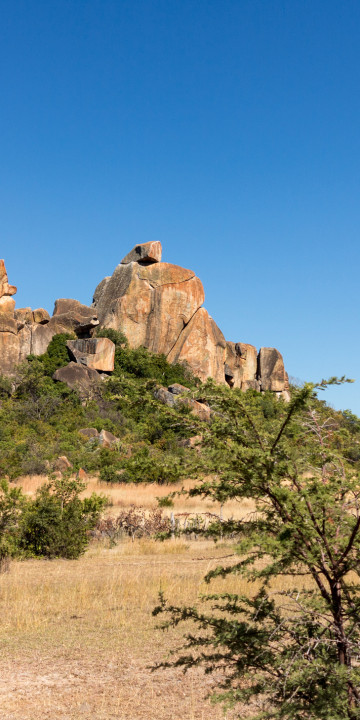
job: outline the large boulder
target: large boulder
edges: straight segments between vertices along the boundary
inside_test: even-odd
[[[57,369],[53,375],[53,379],[64,383],[71,389],[77,391],[82,399],[87,399],[96,394],[99,382],[101,382],[99,375],[97,371],[71,361],[67,366]]]
[[[262,347],[259,352],[259,375],[262,391],[269,390],[275,392],[281,392],[288,388],[288,383],[284,367],[284,364],[282,356],[278,350],[274,348]]]
[[[161,261],[162,253],[162,247],[160,241],[153,241],[149,242],[135,245],[135,247],[125,256],[121,262],[121,264],[126,264],[131,262],[152,263]]]
[[[100,324],[96,313],[93,307],[89,307],[73,299],[59,299],[55,301],[53,316],[49,322],[59,323],[69,331],[73,331],[80,337],[88,334],[94,328]]]
[[[230,387],[236,387],[245,390],[252,388],[258,390],[260,389],[260,385],[257,379],[257,350],[253,345],[242,343],[226,342],[225,378]]]
[[[115,345],[109,338],[89,338],[87,339],[68,340],[67,346],[73,359],[77,362],[98,371],[107,372],[112,372],[114,369]]]
[[[128,339],[130,347],[135,348],[143,345],[153,352],[168,355],[185,327],[204,301],[204,290],[201,282],[192,271],[171,264],[159,262],[147,265],[136,262],[118,265],[112,276],[101,283],[97,288],[94,295],[94,307],[99,319],[101,326],[123,331]]]
[[[174,363],[186,363],[195,375],[204,381],[209,377],[213,377],[217,383],[225,383],[224,363],[225,365],[226,342],[222,333],[205,308],[200,308],[193,316],[179,337],[176,343],[168,355],[169,362]]]
[[[50,320],[50,316],[48,312],[43,308],[38,308],[32,311],[32,319],[34,323],[43,324],[47,324]]]
[[[14,319],[8,316],[0,316],[0,373],[9,376],[14,375],[17,365],[25,360],[30,353],[31,347],[31,330],[29,326],[25,326],[18,331],[17,323]]]

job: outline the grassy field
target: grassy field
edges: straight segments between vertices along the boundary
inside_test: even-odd
[[[233,563],[232,546],[200,540],[188,542],[176,539],[161,543],[148,540],[125,541],[110,550],[106,542],[94,542],[84,556],[77,561],[55,560],[31,560],[11,563],[9,571],[1,575],[0,609],[2,621],[0,627],[1,656],[0,663],[0,691],[1,719],[6,720],[218,720],[224,717],[220,706],[214,706],[206,698],[215,680],[196,669],[185,675],[178,669],[151,671],[152,664],[169,658],[169,651],[179,645],[184,628],[165,632],[156,627],[159,621],[151,615],[160,587],[173,602],[191,603],[209,589],[203,582],[203,575],[220,562]],[[101,486],[91,479],[87,492],[102,491],[111,496],[111,512],[131,504],[149,508],[156,506],[156,498],[170,491],[162,486]],[[208,507],[196,499],[190,502],[181,496],[175,503],[175,512],[206,510],[217,513],[219,509],[208,502]],[[214,582],[214,589],[241,590],[238,578],[228,578]],[[25,492],[32,494],[41,482],[41,478],[24,478],[22,484]],[[224,507],[224,516],[245,514],[251,507]],[[228,719],[236,716],[230,713]]]

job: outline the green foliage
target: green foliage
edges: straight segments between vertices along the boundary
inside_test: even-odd
[[[63,367],[69,363],[70,359],[69,353],[66,344],[68,340],[77,338],[73,333],[62,333],[54,336],[50,342],[46,352],[37,358],[37,361],[42,364],[45,375],[51,377],[57,369]],[[35,356],[30,356],[33,361]]]
[[[29,503],[21,518],[21,534],[20,545],[26,554],[51,558],[58,557],[77,559],[85,550],[89,540],[89,531],[94,528],[105,503],[105,499],[94,494],[89,498],[81,500],[79,496],[85,485],[79,481],[64,477],[57,479],[51,480],[39,489],[33,502]]]
[[[108,338],[114,343],[116,347],[128,347],[128,341],[124,333],[115,330],[110,328],[100,328],[96,333],[96,337],[101,338]]]
[[[164,508],[168,507],[169,508],[174,507],[174,503],[172,497],[168,495],[161,497],[157,497],[157,501],[159,509],[160,508]]]
[[[147,482],[155,482],[161,484],[165,484],[177,482],[181,475],[181,462],[180,458],[174,458],[171,453],[162,453],[154,451],[151,452],[149,448],[145,446],[122,463],[124,470],[122,477],[122,482],[132,482],[136,483]]]
[[[360,510],[359,467],[348,459],[350,445],[358,438],[355,419],[330,410],[314,396],[315,385],[309,384],[295,391],[289,405],[270,399],[257,401],[249,392],[244,395],[208,384],[205,392],[217,414],[204,439],[208,446],[208,471],[213,476],[189,492],[225,502],[229,499],[253,499],[256,510],[240,521],[223,522],[211,528],[211,533],[221,536],[237,533],[239,560],[231,567],[220,567],[208,573],[206,581],[236,573],[248,582],[248,595],[221,593],[204,596],[203,608],[169,605],[162,596],[154,614],[167,613],[166,627],[191,620],[197,629],[187,634],[186,652],[170,664],[187,668],[203,664],[209,673],[227,669],[215,699],[230,705],[239,703],[251,709],[253,718],[299,720],[354,720],[360,718]],[[323,380],[318,389],[327,385]]]
[[[167,362],[165,355],[157,355],[149,352],[146,348],[142,347],[135,349],[131,349],[127,347],[117,346],[115,354],[115,375],[121,375],[125,372],[139,378],[152,378],[159,381],[164,385],[168,385],[174,383],[180,383],[187,387],[192,387],[197,383],[191,374],[184,365],[179,364],[171,365]]]
[[[16,555],[18,551],[19,535],[19,520],[21,513],[25,506],[26,500],[19,488],[10,487],[8,482],[4,479],[0,480],[0,566],[7,557]]]

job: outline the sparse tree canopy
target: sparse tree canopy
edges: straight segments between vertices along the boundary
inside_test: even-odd
[[[232,521],[212,526],[211,531],[214,536],[237,533],[239,561],[230,567],[219,567],[207,575],[207,580],[234,572],[247,580],[249,591],[247,595],[213,594],[205,597],[200,607],[178,607],[167,603],[163,596],[154,613],[167,612],[166,627],[191,619],[197,630],[188,634],[184,653],[172,663],[186,669],[194,665],[204,665],[207,672],[223,671],[223,679],[216,699],[241,708],[240,717],[297,720],[314,719],[339,720],[360,718],[360,493],[358,460],[354,459],[354,437],[350,418],[328,410],[314,395],[315,386],[309,384],[295,392],[289,406],[267,397],[266,422],[260,420],[259,402],[252,402],[251,393],[229,392],[210,385],[207,391],[218,414],[209,431],[207,441],[211,449],[213,480],[204,482],[190,492],[219,500],[253,498],[255,510],[240,521]]]

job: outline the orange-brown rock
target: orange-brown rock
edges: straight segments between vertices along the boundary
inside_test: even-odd
[[[66,456],[59,456],[55,462],[54,465],[54,469],[61,473],[64,473],[72,468],[72,465]]]
[[[183,397],[180,393],[171,391],[170,388],[175,386],[170,386],[168,389],[164,387],[158,387],[154,393],[154,397],[167,406],[175,408],[183,405],[189,408],[191,412],[205,422],[209,422],[211,415],[211,408],[205,403],[203,403],[188,397]],[[188,392],[188,388],[184,388],[184,392]],[[180,388],[184,386],[179,385],[176,387]]]
[[[6,375],[14,375],[16,367],[19,363],[23,362],[30,353],[31,341],[31,330],[27,325],[18,332],[18,325],[14,318],[9,315],[0,315],[0,373]]]
[[[95,312],[93,308],[86,306],[75,300],[71,299],[60,299],[55,302],[54,314],[46,324],[35,323],[32,325],[31,342],[31,353],[35,355],[40,355],[46,352],[48,346],[54,335],[62,333],[74,333],[81,337],[90,333],[99,323]]]
[[[174,363],[186,363],[195,375],[204,381],[209,377],[213,377],[217,383],[225,383],[224,363],[225,365],[226,342],[222,333],[214,321],[209,315],[205,308],[200,308],[194,315],[181,334],[176,344],[168,355],[169,362]]]
[[[80,339],[67,341],[67,346],[73,359],[77,362],[98,371],[107,372],[111,372],[114,370],[115,344],[108,338],[84,338]]]
[[[206,403],[202,403],[190,398],[183,398],[181,397],[177,399],[177,404],[181,405],[181,404],[186,406],[190,408],[192,414],[196,415],[201,420],[205,422],[209,422],[211,417],[211,409]]]
[[[0,299],[4,296],[11,296],[16,294],[17,290],[16,286],[9,285],[8,280],[8,276],[6,271],[5,264],[3,258],[0,261]]]
[[[192,271],[177,266],[162,262],[146,265],[133,262],[125,265],[119,264],[112,277],[96,289],[94,297],[94,306],[102,326],[122,330],[127,337],[131,347],[144,346],[156,353],[168,354],[176,342],[180,334],[204,300],[204,293],[202,284]]]
[[[110,432],[103,429],[102,429],[99,435],[99,439],[98,440],[100,445],[105,448],[110,448],[115,446],[119,442],[119,438],[118,438]]]
[[[27,323],[32,323],[33,321],[33,316],[31,307],[27,307],[25,308],[19,308],[15,310],[14,316],[17,321],[23,325]]]
[[[5,296],[0,297],[0,314],[7,313],[5,314],[10,314],[14,316],[15,306],[15,300],[11,297],[7,295],[3,295]]]
[[[125,256],[121,262],[121,264],[126,264],[132,262],[153,263],[161,261],[162,251],[162,247],[160,241],[153,241],[149,242],[135,245],[135,247]]]
[[[92,329],[99,325],[99,321],[96,313],[93,308],[85,305],[74,299],[59,299],[55,301],[53,316],[50,321],[60,323],[70,331],[74,331],[78,335],[88,334]]]
[[[260,389],[257,379],[257,351],[255,347],[250,344],[227,342],[226,353],[225,374],[225,378],[230,387],[237,387],[245,390],[251,387],[255,389]]]
[[[36,308],[32,313],[32,318],[34,323],[43,324],[47,324],[50,320],[50,316],[48,312],[43,308]]]
[[[281,392],[285,390],[286,380],[284,365],[282,356],[277,349],[273,348],[261,347],[259,353],[259,374],[262,391],[270,390],[274,392]]]

